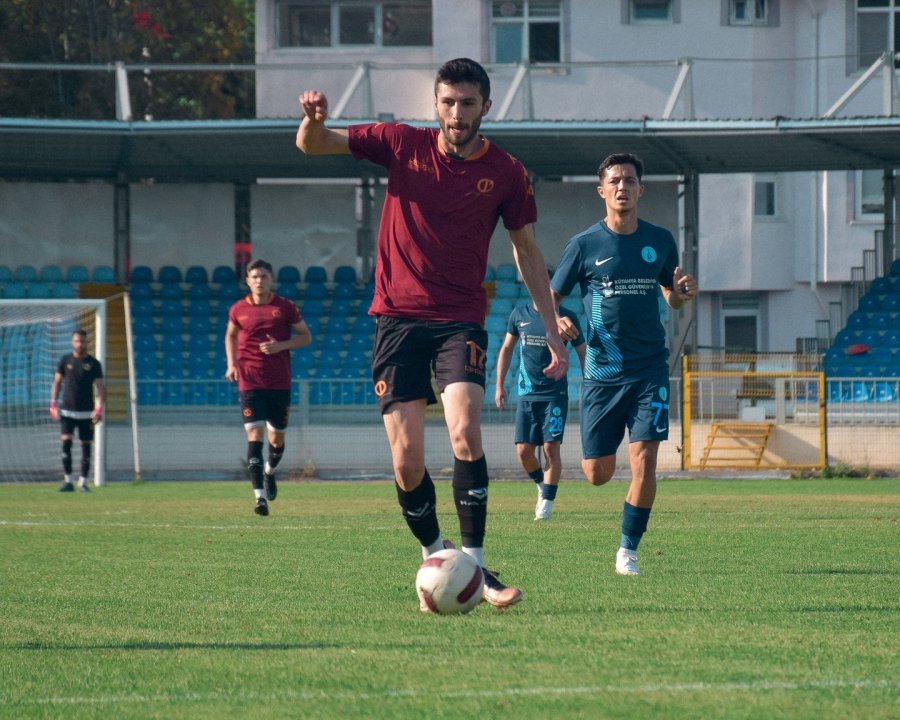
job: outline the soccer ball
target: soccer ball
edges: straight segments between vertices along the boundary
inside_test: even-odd
[[[481,602],[483,590],[483,576],[481,568],[472,557],[456,549],[445,549],[432,554],[421,564],[416,577],[416,590],[421,601],[433,612],[440,614],[458,614],[470,612]]]

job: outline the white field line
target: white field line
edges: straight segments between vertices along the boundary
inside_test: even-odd
[[[80,527],[154,529],[168,530],[170,529],[185,530],[260,530],[315,530],[321,529],[323,525],[277,525],[271,522],[266,524],[231,524],[233,525],[152,523],[94,520],[74,521],[41,521],[19,520],[0,520],[0,527]],[[359,529],[359,525],[336,526],[330,523],[327,528],[344,530]],[[389,530],[394,528],[378,526],[366,526],[366,530]]]
[[[497,689],[444,691],[396,688],[375,692],[287,690],[273,693],[219,690],[214,692],[161,693],[152,695],[131,694],[86,696],[80,695],[67,696],[29,697],[13,699],[0,694],[0,705],[30,705],[53,706],[80,705],[167,704],[182,702],[219,702],[223,700],[236,702],[323,701],[378,701],[399,698],[428,698],[432,703],[436,700],[511,698],[543,696],[554,697],[597,696],[613,694],[641,695],[740,692],[757,692],[836,690],[849,690],[855,692],[862,690],[893,689],[900,687],[900,680],[868,680],[831,679],[807,682],[765,681],[710,683],[690,683],[561,687],[514,687]]]

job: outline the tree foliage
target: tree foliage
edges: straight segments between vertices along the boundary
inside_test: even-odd
[[[252,64],[254,60],[254,0],[204,0],[198,3],[181,0],[4,0],[0,5],[0,63],[90,64],[95,70],[22,70],[0,69],[0,112],[3,116],[96,119],[115,119],[115,62],[149,67],[129,70],[128,76],[133,119],[196,119],[254,117],[254,75],[246,71],[171,71],[151,66],[159,64]]]

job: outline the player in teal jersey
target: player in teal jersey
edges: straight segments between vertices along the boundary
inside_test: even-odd
[[[549,359],[544,324],[532,302],[515,307],[509,317],[504,341],[498,353],[495,394],[495,403],[499,409],[505,409],[507,394],[504,384],[516,343],[520,344],[520,361],[516,380],[518,399],[516,411],[514,440],[520,465],[538,486],[538,498],[535,508],[535,520],[549,520],[561,475],[560,447],[563,439],[568,412],[568,382],[566,377],[554,380],[542,373]],[[577,315],[568,308],[559,307],[559,317],[566,317],[579,332],[571,342],[583,369],[585,353],[585,342]],[[543,468],[536,454],[539,446],[546,462]]]
[[[600,165],[598,193],[605,204],[606,218],[569,240],[551,283],[557,301],[578,287],[588,319],[587,347],[582,402],[583,471],[590,484],[603,485],[612,478],[616,463],[616,451],[628,428],[631,480],[623,508],[622,535],[616,558],[616,572],[621,575],[637,575],[636,551],[647,526],[656,493],[656,468],[659,442],[668,438],[668,354],[658,301],[660,291],[669,308],[678,309],[698,294],[697,280],[681,272],[676,242],[669,231],[639,219],[636,206],[644,191],[642,161],[632,154],[621,153],[608,156]],[[559,330],[564,339],[573,338],[578,330],[561,317]]]

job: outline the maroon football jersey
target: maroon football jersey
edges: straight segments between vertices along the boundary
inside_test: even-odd
[[[261,305],[252,304],[250,295],[234,303],[229,312],[229,321],[238,327],[237,360],[239,391],[265,389],[282,390],[291,388],[291,369],[290,352],[286,351],[267,356],[259,350],[259,345],[271,337],[278,341],[285,341],[291,338],[293,325],[301,322],[302,318],[297,305],[288,299],[272,294],[268,303]]]

